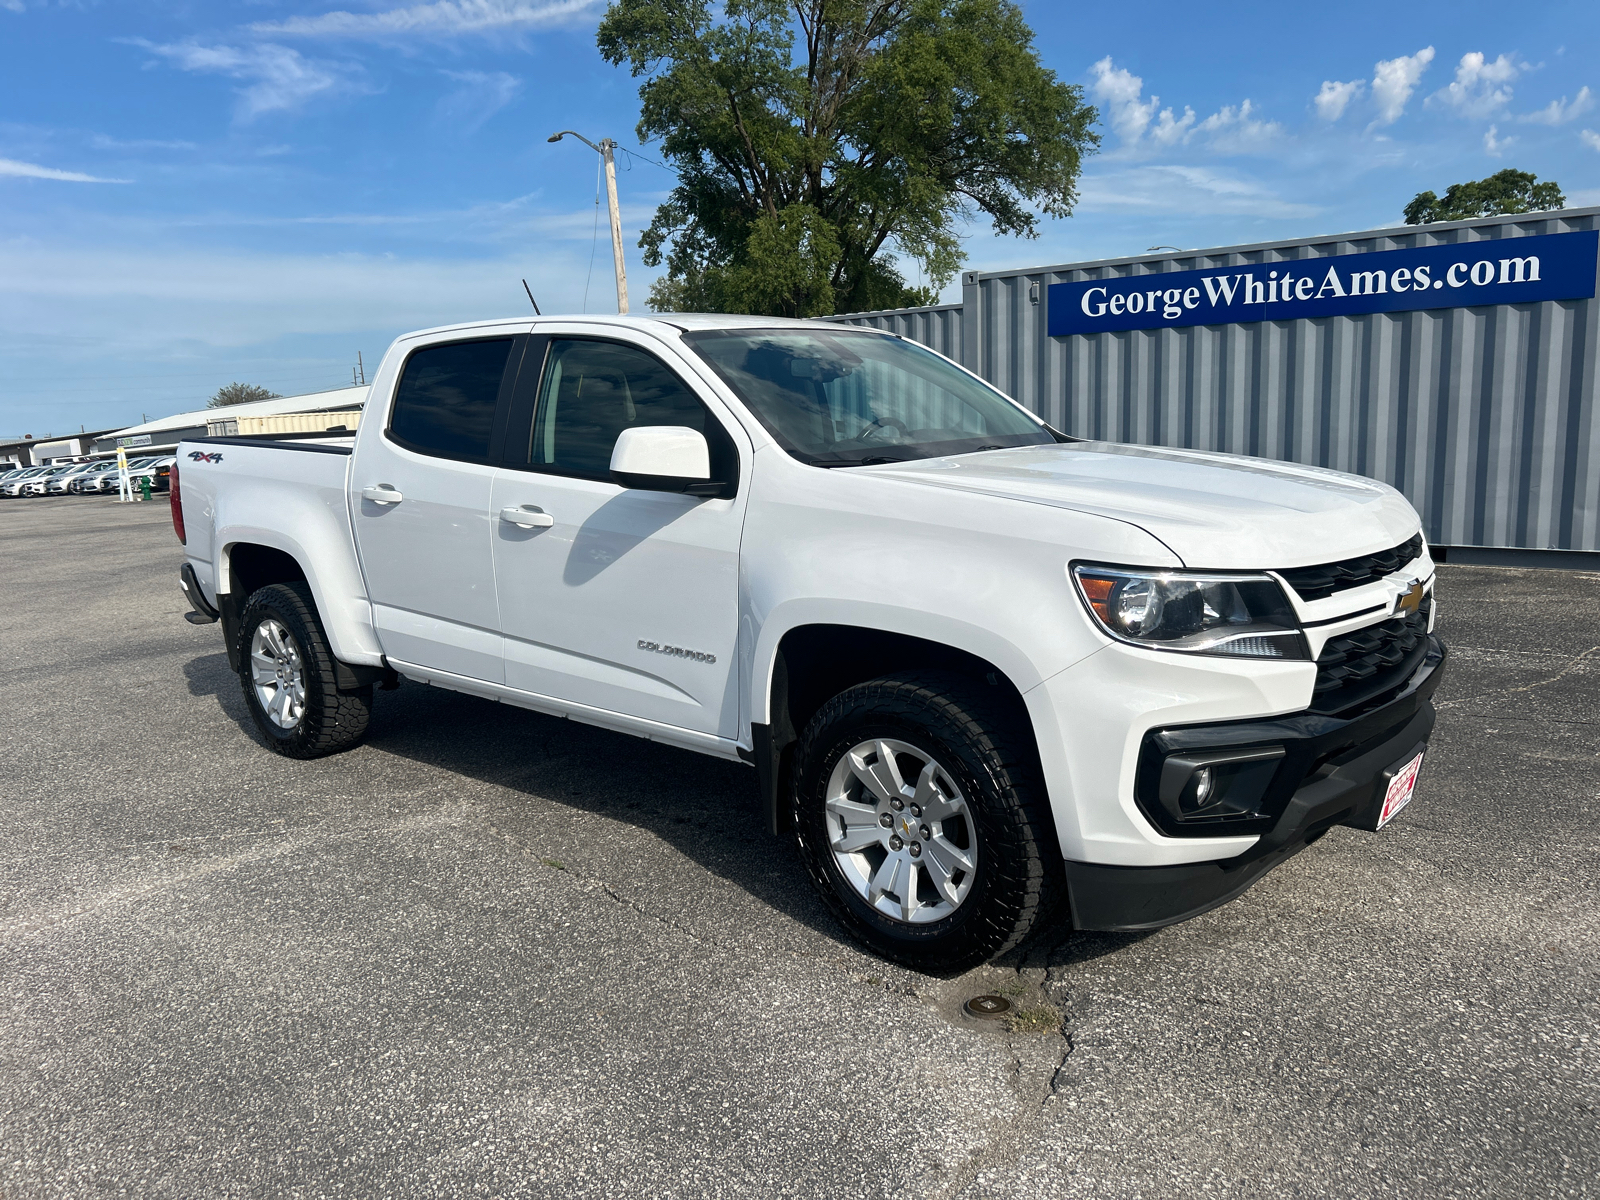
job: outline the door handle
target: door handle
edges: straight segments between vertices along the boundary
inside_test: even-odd
[[[364,498],[379,504],[397,504],[403,500],[403,493],[384,483],[363,488],[361,493]]]
[[[554,518],[535,505],[525,505],[520,507],[508,507],[501,509],[501,520],[526,528],[542,528],[554,526]]]

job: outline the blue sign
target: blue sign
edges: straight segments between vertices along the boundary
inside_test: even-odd
[[[1580,231],[1274,262],[1058,283],[1048,286],[1048,331],[1050,336],[1429,309],[1594,298],[1600,231]]]

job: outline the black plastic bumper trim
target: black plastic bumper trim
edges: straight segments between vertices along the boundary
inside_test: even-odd
[[[1273,718],[1157,728],[1144,735],[1135,785],[1135,799],[1142,813],[1162,834],[1174,837],[1270,835],[1278,829],[1296,793],[1356,749],[1384,738],[1425,709],[1431,712],[1431,698],[1443,680],[1449,653],[1438,637],[1430,635],[1414,672],[1389,700],[1355,716],[1341,716],[1308,711]],[[1282,747],[1286,755],[1258,804],[1258,815],[1216,820],[1179,821],[1159,800],[1160,779],[1165,761],[1172,755],[1244,750],[1254,747]]]
[[[214,623],[220,618],[220,611],[207,601],[191,564],[186,561],[180,569],[180,586],[189,602],[194,606],[194,610],[183,615],[190,624],[207,624]]]
[[[1231,872],[1219,861],[1163,867],[1130,867],[1067,861],[1065,867],[1074,928],[1088,931],[1144,932],[1192,918],[1237,898],[1276,865],[1304,848],[1305,842],[1281,848]]]
[[[1337,824],[1374,831],[1389,784],[1395,773],[1426,747],[1437,717],[1430,699],[1439,682],[1446,655],[1442,644],[1435,643],[1426,663],[1401,694],[1384,707],[1347,722],[1305,713],[1263,722],[1246,722],[1161,731],[1206,748],[1227,746],[1233,738],[1246,744],[1272,740],[1289,747],[1291,759],[1314,762],[1270,826],[1247,851],[1231,859],[1160,867],[1134,867],[1067,861],[1065,865],[1074,927],[1085,930],[1144,931],[1186,920],[1238,897],[1270,869],[1295,854]]]

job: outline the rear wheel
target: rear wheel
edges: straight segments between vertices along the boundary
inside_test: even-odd
[[[1061,867],[1036,756],[1019,723],[1025,718],[1001,705],[991,689],[959,675],[905,673],[857,685],[829,701],[807,726],[796,752],[794,816],[801,853],[825,901],[855,937],[881,955],[925,971],[952,972],[970,968],[1018,944],[1059,893]]]
[[[307,585],[299,582],[265,586],[251,596],[240,619],[240,681],[253,720],[273,751],[295,758],[314,758],[336,753],[356,745],[366,734],[372,701],[371,685],[343,691],[337,687],[333,657]]]

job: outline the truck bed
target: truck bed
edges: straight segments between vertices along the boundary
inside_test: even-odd
[[[370,631],[370,608],[355,551],[347,488],[354,434],[224,436],[186,439],[177,449],[181,495],[188,536],[186,551],[205,597],[216,606],[219,594],[237,590],[229,550],[238,543],[280,550],[302,565],[337,656],[350,663],[376,663],[382,660]]]

